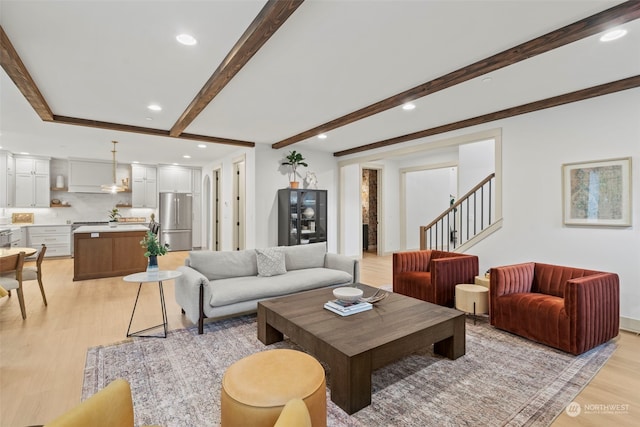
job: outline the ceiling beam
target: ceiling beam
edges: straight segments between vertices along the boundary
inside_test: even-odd
[[[640,1],[628,1],[621,4],[531,40],[415,87],[313,128],[272,144],[272,149],[279,149],[318,135],[352,123],[401,105],[405,103],[437,92],[453,86],[563,46],[576,41],[599,33],[615,26],[640,18]]]
[[[169,131],[165,130],[129,125],[78,118],[57,115],[53,115],[53,123],[73,125],[125,132],[164,137],[171,137]],[[254,147],[255,143],[253,142],[208,136],[189,134],[183,134],[173,138],[191,140],[245,147]]]
[[[269,0],[251,24],[236,43],[206,83],[170,130],[170,135],[176,137],[180,135],[221,91],[229,82],[249,61],[255,54],[299,7],[304,0]]]
[[[554,107],[634,88],[640,87],[640,76],[634,76],[628,78],[549,98],[487,114],[408,134],[337,152],[333,155],[339,157],[388,146],[473,126]]]
[[[8,37],[3,28],[0,25],[0,64],[5,71],[42,120],[50,122],[53,118],[53,113],[38,88]]]

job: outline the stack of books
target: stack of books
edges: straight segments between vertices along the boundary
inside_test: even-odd
[[[352,302],[347,302],[335,299],[336,300],[331,300],[324,304],[324,308],[342,316],[348,316],[354,314],[372,309],[373,305],[370,303],[362,301]]]

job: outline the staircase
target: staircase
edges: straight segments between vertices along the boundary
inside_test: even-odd
[[[434,249],[452,252],[461,252],[485,236],[500,228],[501,219],[496,220],[495,197],[495,173],[492,173],[483,180],[428,225],[420,227],[420,249]]]

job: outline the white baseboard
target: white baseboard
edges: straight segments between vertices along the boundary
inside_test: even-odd
[[[640,333],[640,319],[636,319],[627,317],[620,316],[620,329],[622,330],[631,332],[636,333]]]

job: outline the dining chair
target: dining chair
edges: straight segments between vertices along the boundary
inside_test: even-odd
[[[47,249],[46,245],[42,243],[42,247],[39,252],[37,256],[36,263],[36,267],[30,266],[23,268],[22,277],[22,282],[28,281],[37,280],[39,285],[44,304],[46,306],[48,305],[42,281],[42,272],[41,265]]]
[[[24,297],[22,287],[22,273],[25,255],[24,251],[19,253],[19,254],[1,257],[0,258],[0,273],[5,273],[12,272],[11,276],[5,275],[0,276],[0,285],[8,291],[17,290],[20,307],[23,319],[26,319],[26,313],[24,301]]]

